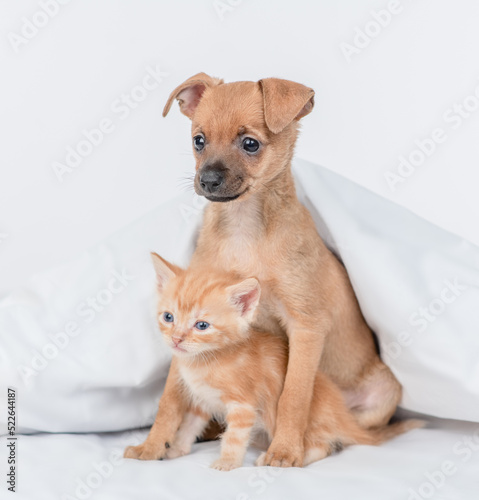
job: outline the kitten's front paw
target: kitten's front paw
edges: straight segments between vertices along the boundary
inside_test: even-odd
[[[224,460],[220,458],[211,464],[211,468],[222,471],[228,471],[232,470],[241,466],[241,463],[232,462],[230,461]]]
[[[166,449],[164,445],[158,446],[149,443],[146,441],[138,446],[128,446],[125,450],[124,454],[124,458],[127,458],[143,460],[162,460],[166,454]]]
[[[299,445],[295,445],[290,442],[276,441],[273,442],[266,453],[258,459],[258,462],[261,458],[262,465],[277,467],[303,467],[304,451],[303,447]]]

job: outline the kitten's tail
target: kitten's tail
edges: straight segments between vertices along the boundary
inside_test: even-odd
[[[355,437],[356,444],[363,444],[378,445],[411,430],[421,428],[427,425],[425,421],[417,419],[409,419],[400,421],[387,425],[366,430],[361,429]]]

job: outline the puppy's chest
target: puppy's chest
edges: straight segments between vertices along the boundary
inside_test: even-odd
[[[223,391],[218,388],[211,385],[204,373],[204,369],[199,370],[184,366],[180,367],[180,373],[185,387],[189,396],[190,396],[192,403],[208,413],[218,416],[224,416],[226,412],[226,407],[222,399]]]
[[[260,279],[267,279],[269,264],[270,245],[262,233],[262,231],[255,226],[252,221],[239,220],[237,224],[230,223],[226,229],[222,232],[221,243],[216,250],[218,259],[226,270],[235,270],[240,274],[244,276],[254,276]]]
[[[263,224],[260,210],[254,201],[249,201],[231,209],[225,214],[215,219],[218,223],[214,225],[214,232],[209,239],[215,239],[217,243],[213,251],[217,260],[225,269],[234,270],[243,275],[254,275],[259,278],[258,271],[264,268],[264,262],[265,244],[263,232]],[[258,265],[262,262],[263,266]]]
[[[259,253],[261,249],[256,240],[246,231],[239,229],[232,231],[232,232],[223,238],[223,243],[218,250],[219,254],[219,258],[226,269],[235,269],[239,272],[244,275],[253,273],[255,276],[258,267]]]

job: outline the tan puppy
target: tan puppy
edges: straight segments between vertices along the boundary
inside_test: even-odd
[[[285,383],[279,402],[274,438],[264,459],[264,464],[275,466],[302,466],[304,457],[304,438],[318,365],[341,388],[348,404],[363,427],[384,426],[393,414],[401,397],[401,386],[378,356],[372,334],[363,317],[345,269],[323,243],[306,208],[298,201],[291,172],[291,161],[298,132],[298,121],[313,110],[314,91],[300,84],[274,78],[253,82],[238,82],[226,84],[201,72],[172,91],[163,113],[165,117],[176,97],[182,113],[192,119],[192,133],[196,162],[195,191],[213,202],[206,209],[204,223],[191,265],[207,269],[232,271],[243,277],[256,276],[260,282],[263,292],[255,328],[287,335],[289,339],[289,358]],[[140,459],[154,459],[167,453],[159,421],[152,429]],[[169,382],[162,398],[169,400]]]

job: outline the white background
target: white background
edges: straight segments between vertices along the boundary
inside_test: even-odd
[[[444,121],[443,114],[472,94],[479,84],[479,3],[473,0],[402,0],[398,12],[370,43],[347,61],[340,44],[353,43],[355,35],[374,19],[372,12],[387,9],[389,1],[366,0],[280,1],[229,0],[234,7],[218,12],[228,1],[72,0],[27,42],[14,50],[11,33],[20,35],[26,19],[31,20],[40,9],[38,1],[1,1],[0,6],[1,107],[0,124],[0,295],[25,282],[32,273],[65,261],[181,191],[181,180],[193,171],[188,120],[174,107],[166,120],[160,114],[171,89],[200,70],[230,81],[276,76],[298,81],[316,89],[316,108],[304,121],[296,155],[330,168],[475,243],[479,243],[478,216],[479,109],[473,113],[456,129]],[[67,146],[77,146],[84,129],[96,128],[103,118],[111,118],[114,130],[61,184],[52,170],[52,162],[64,162]],[[437,127],[444,129],[448,138],[394,193],[385,181],[384,172],[396,169],[401,155],[408,156],[416,147],[413,141],[425,139]],[[142,81],[149,65],[169,74],[124,120],[110,105]],[[168,226],[157,228],[168,238]]]

